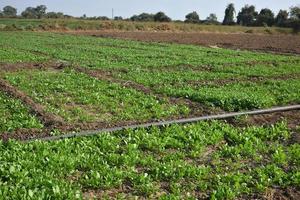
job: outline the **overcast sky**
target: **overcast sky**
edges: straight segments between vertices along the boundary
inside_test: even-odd
[[[246,4],[251,4],[256,6],[257,10],[267,7],[271,9],[276,13],[281,9],[289,9],[291,6],[300,5],[300,0],[238,0],[234,1],[222,0],[210,0],[206,1],[202,0],[0,0],[0,8],[9,5],[16,7],[19,13],[27,7],[31,6],[34,7],[38,5],[45,5],[48,7],[48,11],[60,11],[73,16],[81,16],[85,14],[88,16],[107,16],[111,17],[112,9],[113,7],[114,9],[115,16],[129,17],[134,14],[138,14],[144,12],[155,13],[159,11],[163,11],[173,19],[184,19],[186,14],[192,11],[197,11],[202,19],[204,19],[211,13],[216,13],[219,20],[222,20],[224,15],[224,10],[227,4],[231,2],[235,4],[237,11]]]

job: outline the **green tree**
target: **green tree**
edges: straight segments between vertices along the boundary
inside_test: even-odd
[[[37,8],[32,7],[28,7],[20,14],[25,18],[38,18],[47,17],[46,15],[46,11],[47,7],[45,5],[41,5],[39,6],[35,7]]]
[[[11,6],[6,6],[3,8],[3,12],[2,12],[5,18],[6,17],[16,17],[17,15],[17,9]]]
[[[133,15],[130,19],[133,21],[154,21],[154,16],[155,15],[146,13],[142,13],[139,15]]]
[[[252,6],[247,5],[246,4],[238,14],[237,19],[237,23],[244,26],[249,26],[254,25],[254,23],[258,14],[255,10],[255,6],[251,5]]]
[[[292,19],[300,19],[300,7],[298,6],[293,6],[295,7],[291,7],[290,10],[290,15]]]
[[[235,23],[234,18],[235,12],[235,8],[233,3],[230,3],[225,10],[225,16],[222,24],[225,25],[234,25]]]
[[[294,6],[296,7],[291,7],[290,10],[291,23],[291,27],[292,27],[295,33],[299,33],[300,31],[300,7],[298,6]]]
[[[163,12],[159,12],[155,14],[154,17],[154,21],[159,22],[168,22],[172,21],[170,17],[169,17]]]
[[[195,11],[194,11],[190,13],[185,16],[186,19],[185,22],[190,23],[198,23],[200,22],[200,18],[197,12]]]
[[[106,16],[101,16],[97,17],[98,20],[107,21],[111,19]]]
[[[257,17],[257,22],[255,23],[259,26],[261,26],[266,25],[271,26],[273,25],[275,21],[274,14],[270,9],[266,8],[264,9],[262,9]]]
[[[27,18],[36,18],[35,9],[32,7],[27,7],[21,14],[22,17]]]
[[[207,23],[208,22],[214,23],[219,21],[218,20],[216,14],[212,13],[206,18]]]
[[[124,19],[120,16],[116,16],[115,18],[114,16],[114,20],[119,20],[120,21]]]
[[[275,24],[278,26],[283,27],[281,26],[286,26],[287,22],[288,22],[288,18],[289,14],[286,10],[280,10],[277,15],[275,19]]]
[[[61,12],[48,12],[46,15],[47,18],[64,18],[64,14]]]
[[[291,26],[293,29],[294,33],[299,33],[300,31],[300,20],[294,20],[291,22]]]
[[[45,5],[40,5],[36,7],[35,10],[37,18],[39,18],[39,19],[45,16],[47,8]]]

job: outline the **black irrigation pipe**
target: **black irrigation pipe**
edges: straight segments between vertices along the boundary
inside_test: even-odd
[[[252,115],[267,114],[277,112],[284,112],[294,110],[298,110],[300,109],[300,105],[290,105],[292,106],[276,107],[268,109],[255,110],[253,111],[235,112],[222,114],[206,116],[190,118],[180,119],[176,120],[162,121],[142,124],[132,125],[117,127],[100,129],[96,130],[92,130],[84,131],[76,133],[70,133],[62,135],[45,137],[43,138],[24,140],[28,142],[37,140],[44,141],[52,141],[70,138],[81,137],[91,136],[99,134],[105,132],[111,132],[129,129],[146,128],[154,126],[164,126],[174,124],[183,124],[201,121],[208,120],[217,120],[235,117],[246,115]]]

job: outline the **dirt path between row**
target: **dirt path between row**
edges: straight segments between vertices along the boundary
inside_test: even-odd
[[[217,48],[217,47],[235,49],[257,50],[262,51],[270,52],[283,53],[300,54],[300,35],[267,35],[255,34],[235,33],[229,34],[231,33],[183,33],[161,32],[141,32],[143,31],[136,32],[104,31],[88,31],[82,32],[71,31],[70,34],[82,35],[86,35],[98,37],[109,37],[114,38],[129,39],[141,41],[154,42],[166,42],[171,43],[190,44],[207,46]]]

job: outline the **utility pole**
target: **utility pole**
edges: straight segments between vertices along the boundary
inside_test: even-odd
[[[112,7],[112,21],[114,18],[114,9]]]

